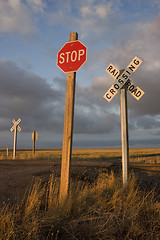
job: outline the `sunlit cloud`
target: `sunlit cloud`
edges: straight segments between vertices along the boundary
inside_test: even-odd
[[[9,33],[10,33],[30,34],[34,32],[35,28],[33,20],[32,15],[27,6],[19,0],[1,0],[0,3],[0,32]]]

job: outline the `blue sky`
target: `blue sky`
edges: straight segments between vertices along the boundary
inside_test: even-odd
[[[37,147],[62,147],[66,75],[56,65],[57,53],[69,39],[69,33],[78,31],[78,39],[88,47],[87,61],[77,73],[74,127],[74,136],[73,143],[75,147],[120,147],[120,111],[119,94],[109,103],[102,97],[115,80],[104,71],[111,62],[119,69],[125,68],[136,55],[144,61],[131,79],[146,93],[141,100],[137,101],[128,93],[129,133],[130,147],[160,147],[160,110],[159,106],[160,98],[160,85],[159,81],[160,71],[160,46],[159,42],[160,36],[160,0],[101,0],[97,1],[89,0],[0,0],[0,113],[0,148],[4,148],[7,143],[11,149],[13,142],[13,135],[9,130],[12,125],[12,119],[22,118],[21,126],[22,132],[18,134],[18,147],[32,148],[32,142],[31,135],[33,130],[37,130],[39,137],[37,141]]]

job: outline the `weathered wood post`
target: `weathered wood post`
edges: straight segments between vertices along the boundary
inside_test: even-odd
[[[35,153],[35,143],[38,138],[38,133],[35,131],[33,131],[32,136],[33,144],[33,146],[32,151],[34,155]]]
[[[76,72],[71,72],[67,73],[66,91],[65,110],[64,122],[63,139],[62,156],[61,169],[61,173],[60,192],[60,203],[62,203],[66,198],[68,194],[69,185],[70,171],[71,158],[72,150],[72,142],[73,130],[74,110],[75,93],[76,77]],[[78,35],[75,31],[74,33],[70,33],[69,38],[69,42],[73,41],[78,40]]]
[[[8,158],[9,153],[8,148],[8,144],[6,144],[6,148],[7,156]]]
[[[16,152],[17,138],[17,129],[20,133],[21,129],[19,126],[19,124],[21,121],[20,117],[16,122],[14,119],[12,121],[13,125],[11,129],[10,128],[11,133],[14,129],[14,138],[13,153],[13,158],[14,160],[16,156]]]
[[[16,153],[17,139],[17,126],[15,126],[14,133],[14,140],[13,153],[13,159],[17,158],[16,157]]]
[[[74,116],[74,107],[75,95],[76,75],[76,71],[86,62],[87,58],[87,47],[81,43],[78,39],[78,33],[74,32],[69,34],[69,42],[64,45],[60,50],[57,55],[57,65],[63,72],[67,73],[66,91],[65,108],[64,122],[63,139],[62,155],[61,170],[60,192],[59,196],[60,204],[64,203],[64,201],[67,197],[69,188],[70,170],[71,159],[72,149],[73,124]]]
[[[128,134],[128,121],[127,104],[127,90],[125,85],[120,91],[120,101],[121,119],[121,138],[122,156],[122,171],[123,185],[125,186],[127,184],[128,180],[128,174],[129,156],[129,151]]]

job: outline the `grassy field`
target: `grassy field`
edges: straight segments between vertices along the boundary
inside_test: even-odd
[[[159,158],[160,149],[130,149],[130,178],[125,189],[122,184],[121,169],[119,165],[95,167],[93,163],[120,162],[121,156],[121,149],[74,149],[72,156],[73,163],[81,162],[82,166],[77,166],[73,164],[71,175],[71,180],[69,196],[64,205],[60,207],[58,198],[60,177],[59,173],[60,169],[61,150],[38,150],[34,157],[31,151],[17,150],[17,160],[11,160],[13,152],[9,151],[9,157],[6,157],[6,152],[0,151],[1,177],[6,180],[2,184],[2,188],[6,184],[6,191],[15,190],[21,183],[23,188],[27,186],[23,195],[20,201],[4,202],[0,207],[0,240],[76,240],[112,240],[151,239],[156,240],[160,239],[160,194],[159,190],[160,178],[160,173]],[[28,182],[24,180],[28,173]],[[13,173],[13,179],[9,174]],[[58,165],[54,165],[57,160]],[[83,166],[88,161],[88,165]],[[7,172],[9,177],[7,179]],[[33,179],[30,178],[34,175]]]
[[[134,175],[130,175],[130,179],[126,188],[122,187],[121,179],[117,177],[111,172],[110,174],[104,173],[99,175],[95,182],[91,184],[80,182],[72,182],[70,188],[70,193],[68,198],[63,206],[59,206],[58,197],[59,181],[52,176],[46,184],[42,184],[40,180],[35,181],[24,197],[20,204],[16,204],[12,206],[8,205],[4,205],[1,209],[0,226],[0,239],[11,240],[9,239],[19,240],[24,239],[29,240],[33,239],[42,240],[76,240],[74,239],[82,240],[95,239],[93,240],[122,239],[156,239],[160,239],[160,203],[154,193],[154,191],[148,192],[143,192],[137,187]]]
[[[73,161],[76,160],[81,160],[81,161],[85,160],[89,161],[90,160],[96,160],[103,161],[113,159],[120,159],[121,157],[121,149],[73,149],[72,152],[72,157]],[[19,159],[40,159],[61,160],[62,153],[62,149],[49,149],[37,150],[35,154],[33,154],[31,150],[27,150],[23,149],[25,150],[17,150],[17,153],[16,158]],[[145,162],[156,163],[154,162],[160,163],[160,149],[130,149],[129,152],[129,156],[130,162]],[[8,158],[7,155],[6,150],[0,150],[0,159],[11,159],[12,157],[12,150],[9,150],[9,154]]]

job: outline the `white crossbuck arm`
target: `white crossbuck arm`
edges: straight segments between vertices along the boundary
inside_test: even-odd
[[[134,58],[124,71],[120,74],[120,70],[117,68],[112,64],[109,65],[106,69],[106,70],[116,81],[105,94],[104,97],[109,103],[113,98],[124,85],[126,84],[128,90],[134,98],[135,97],[138,101],[144,94],[144,93],[139,87],[134,84],[133,83],[129,78],[137,69],[141,64],[142,62],[141,58],[135,57]]]
[[[12,132],[17,126],[17,129],[20,133],[21,129],[19,126],[18,126],[21,121],[20,117],[16,122],[13,118],[12,123],[14,124],[10,130]]]

